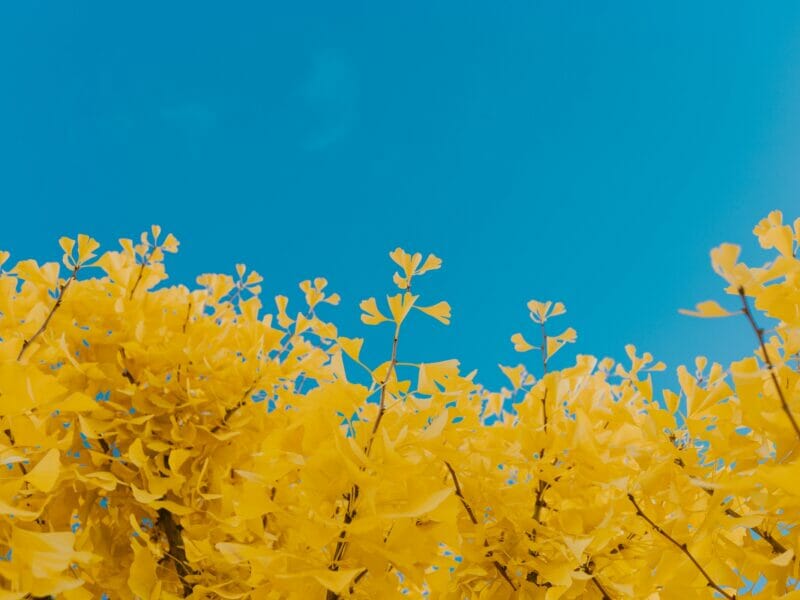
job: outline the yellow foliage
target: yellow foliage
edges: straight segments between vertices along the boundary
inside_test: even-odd
[[[542,353],[532,364],[500,367],[509,384],[499,390],[486,389],[454,359],[422,363],[398,356],[398,342],[414,309],[448,325],[452,311],[447,301],[420,302],[414,279],[443,265],[438,256],[392,250],[398,294],[359,304],[366,325],[393,324],[392,347],[380,365],[362,363],[363,339],[343,336],[323,315],[341,300],[321,277],[301,282],[306,307],[290,316],[287,296],[275,295],[275,312],[262,314],[262,276],[239,263],[232,274],[202,274],[195,289],[166,285],[165,254],[178,251],[178,239],[157,227],[98,256],[99,244],[87,235],[59,239],[63,265],[23,260],[8,268],[9,252],[0,255],[0,337],[0,532],[0,598],[218,598],[268,600],[371,598],[501,599],[727,597],[764,574],[763,596],[796,598],[800,473],[800,374],[797,367],[800,350],[800,219],[790,227],[776,210],[753,230],[775,260],[762,267],[741,263],[739,247],[726,243],[712,251],[712,264],[739,305],[729,310],[710,300],[685,313],[702,317],[736,316],[753,330],[753,352],[725,367],[698,356],[693,369],[678,367],[679,390],[655,390],[651,373],[666,367],[629,344],[623,363],[580,354],[566,368],[552,370],[551,357],[578,339],[573,327],[551,331],[551,320],[567,313],[564,303],[532,300],[527,304],[535,331],[510,337],[516,350]]]

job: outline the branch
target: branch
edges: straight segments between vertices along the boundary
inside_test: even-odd
[[[784,394],[777,377],[776,370],[768,353],[764,338],[764,330],[758,327],[752,312],[749,307],[744,288],[740,285],[738,292],[742,300],[744,313],[751,325],[758,339],[764,358],[766,364],[772,380],[781,402],[782,408],[789,420],[798,438],[800,438],[800,427],[792,414]]]
[[[143,255],[141,266],[138,273],[137,278],[134,283],[130,292],[129,300],[132,300],[135,291],[139,284],[142,279],[145,267],[149,265],[149,261],[156,247],[154,242],[153,246],[144,257]]]
[[[471,521],[474,525],[478,525],[478,521],[471,507],[464,496],[455,472],[449,462],[445,461],[445,464],[450,474],[454,484],[455,494],[460,500],[466,511]],[[517,588],[509,576],[507,571],[507,567],[494,558],[493,563],[497,570],[510,586],[516,592]],[[488,546],[488,541],[484,539],[484,546]],[[488,556],[491,556],[491,551],[489,551]]]
[[[236,412],[247,403],[247,397],[253,390],[255,386],[255,382],[249,386],[244,393],[241,399],[233,406],[227,409],[220,423],[211,428],[211,433],[215,433],[220,429],[226,425],[228,421],[233,415]]]
[[[385,378],[381,384],[381,388],[378,413],[372,429],[368,443],[365,449],[366,456],[369,456],[373,443],[381,422],[386,411],[386,393],[388,381],[396,369],[397,361],[397,350],[399,338],[399,325],[395,331],[392,346],[390,363]]]
[[[172,513],[163,507],[158,510],[158,522],[166,537],[169,545],[169,554],[171,558],[182,586],[184,598],[192,594],[193,586],[186,579],[188,575],[195,574],[188,565],[184,546],[182,538],[181,526],[177,524]]]
[[[383,381],[380,385],[380,394],[378,414],[372,428],[368,442],[364,449],[365,455],[369,457],[378,430],[386,410],[386,397],[388,381],[396,369],[397,361],[397,352],[399,337],[399,325],[395,330],[392,345],[390,363]],[[360,490],[358,485],[354,483],[347,497],[347,505],[344,516],[344,526],[340,532],[329,569],[333,571],[338,570],[338,564],[342,559],[347,548],[346,533],[346,526],[356,517],[355,503],[359,495]],[[334,592],[328,590],[325,600],[337,600],[341,597]]]
[[[713,580],[698,561],[689,550],[687,544],[679,542],[653,521],[643,512],[637,503],[632,493],[628,493],[627,497],[634,507],[638,516],[642,517],[654,530],[683,552],[703,575],[707,582],[708,586],[714,589],[726,598],[730,600],[735,600],[736,596],[729,594]]]
[[[770,533],[763,529],[756,526],[749,529],[771,545],[773,553],[778,554],[783,554],[787,549],[776,539]],[[725,509],[725,514],[733,518],[739,519],[743,517],[740,513],[729,507]],[[710,496],[714,496],[714,490],[698,484],[698,487]],[[674,462],[680,467],[685,469],[686,466],[684,461],[679,456]],[[796,559],[793,555],[792,560]]]
[[[589,559],[586,564],[582,565],[581,570],[586,573],[590,575],[593,582],[600,592],[603,600],[611,600],[611,598],[604,586],[600,582],[596,575],[594,573],[594,569],[595,565],[593,561]]]
[[[34,333],[32,337],[24,341],[17,358],[17,362],[21,360],[25,352],[36,339],[44,332],[53,316],[61,305],[65,294],[67,290],[75,279],[80,268],[80,265],[76,265],[73,269],[70,277],[59,287],[59,291],[55,303],[49,312],[39,329]]]

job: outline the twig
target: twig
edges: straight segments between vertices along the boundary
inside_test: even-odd
[[[211,433],[215,433],[220,429],[226,425],[231,416],[247,403],[247,398],[253,390],[255,386],[255,382],[250,385],[244,393],[241,399],[233,406],[227,409],[220,423],[211,428]]]
[[[69,278],[59,287],[59,291],[55,303],[49,312],[39,329],[28,339],[24,341],[17,358],[17,362],[21,360],[25,352],[30,346],[46,329],[50,321],[55,313],[61,305],[65,294],[71,284],[76,278],[81,265],[75,265]]]
[[[459,499],[464,507],[471,521],[474,525],[478,525],[478,521],[471,507],[464,496],[456,474],[449,462],[445,461],[445,464],[450,474],[453,481],[456,495]],[[518,590],[516,586],[508,575],[507,567],[494,558],[493,563],[499,573],[511,587],[514,591]],[[484,546],[488,546],[488,541],[484,539]],[[492,555],[490,550],[489,555]]]
[[[373,443],[381,422],[386,411],[386,400],[387,386],[388,382],[395,370],[397,362],[397,352],[399,336],[399,325],[395,331],[392,346],[390,363],[383,381],[381,384],[381,389],[379,403],[379,408],[377,416],[373,426],[369,440],[365,450],[366,455],[369,456]]]
[[[369,439],[364,449],[365,455],[369,457],[376,436],[381,422],[386,411],[386,401],[387,385],[397,365],[397,352],[399,337],[399,325],[395,330],[392,346],[390,362],[385,376],[380,385],[380,393],[378,413],[372,428]],[[347,548],[346,531],[346,526],[352,522],[356,515],[355,503],[360,493],[359,486],[355,483],[347,497],[347,504],[344,516],[345,527],[340,531],[329,569],[333,571],[338,570],[338,564],[342,559]],[[341,597],[334,592],[328,590],[325,600],[337,600]]]
[[[154,242],[153,247],[142,258],[142,262],[138,273],[137,278],[134,283],[130,292],[129,299],[131,301],[133,297],[138,285],[142,279],[145,267],[149,265],[149,261],[156,247]]]
[[[760,537],[771,546],[773,553],[778,554],[784,554],[787,550],[772,534],[757,526],[748,529]],[[737,519],[744,518],[741,514],[729,507],[725,509],[725,514],[733,518]],[[710,496],[714,496],[714,490],[703,486],[699,484],[700,489]],[[685,462],[679,457],[674,460],[679,467],[685,468]],[[796,559],[793,555],[792,560]]]
[[[611,600],[611,598],[604,586],[600,582],[594,572],[594,563],[590,558],[581,568],[585,573],[590,575],[593,582],[600,592],[603,600]]]
[[[776,370],[768,353],[764,338],[764,330],[758,327],[758,326],[748,304],[744,288],[740,285],[738,292],[742,300],[744,313],[751,325],[759,341],[764,358],[766,364],[772,380],[781,402],[782,408],[789,420],[798,438],[800,438],[800,427],[792,414],[776,374]]]
[[[728,599],[735,600],[736,596],[728,593],[712,579],[702,566],[689,550],[687,544],[678,542],[668,533],[645,514],[636,501],[632,493],[628,493],[627,497],[634,507],[638,516],[642,518],[658,533],[679,549],[685,554],[701,573],[707,581],[707,585],[711,587]]]

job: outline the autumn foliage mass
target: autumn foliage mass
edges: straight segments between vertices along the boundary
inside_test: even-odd
[[[300,283],[306,305],[291,308],[286,297],[262,298],[260,275],[237,264],[234,275],[202,274],[193,288],[166,284],[165,253],[177,252],[178,240],[157,228],[102,254],[93,238],[62,238],[63,262],[0,261],[0,600],[55,597],[69,600],[142,598],[381,599],[735,598],[761,577],[760,595],[797,599],[800,498],[800,259],[800,219],[789,225],[774,211],[753,230],[772,261],[756,268],[740,262],[739,247],[725,243],[711,251],[713,268],[724,280],[726,296],[702,302],[689,314],[747,320],[753,344],[728,366],[699,357],[691,368],[678,367],[679,389],[654,391],[650,373],[665,366],[629,345],[622,363],[581,353],[562,371],[547,368],[551,356],[578,348],[561,302],[529,302],[531,321],[510,338],[525,363],[502,368],[509,383],[499,391],[485,388],[455,360],[421,364],[403,353],[404,322],[426,318],[432,327],[450,323],[450,305],[416,295],[415,282],[442,267],[439,258],[393,250],[395,295],[361,302],[362,321],[395,332],[382,364],[366,364],[359,356],[364,340],[346,337],[327,319],[338,300],[322,278]]]

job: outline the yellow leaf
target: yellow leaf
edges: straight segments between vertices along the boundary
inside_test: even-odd
[[[525,371],[524,366],[520,364],[513,368],[508,366],[498,365],[501,370],[509,380],[515,390],[520,388],[522,385],[522,378]]]
[[[394,322],[399,326],[408,314],[418,297],[409,293],[405,293],[403,294],[397,294],[387,298],[389,306]]]
[[[360,316],[363,323],[370,325],[376,325],[389,320],[389,319],[382,314],[378,309],[376,301],[374,297],[362,301],[359,306],[364,313]]]
[[[59,240],[59,244],[63,251],[65,255],[65,259],[70,258],[73,252],[75,244],[75,240],[67,237],[61,237]]]
[[[561,302],[556,302],[553,306],[548,316],[550,318],[561,315],[566,313],[565,305]]]
[[[340,336],[337,340],[339,345],[346,354],[355,361],[358,361],[360,353],[364,340],[361,338],[349,338]]]
[[[77,242],[78,248],[78,263],[83,264],[95,256],[94,251],[98,249],[100,245],[96,240],[84,234],[79,234]]]
[[[161,247],[164,251],[172,253],[176,253],[178,250],[179,242],[175,236],[171,233],[166,236],[165,240],[161,243]]]
[[[131,490],[136,501],[142,504],[149,505],[159,500],[163,495],[159,494],[154,494],[146,491],[139,488],[135,485],[131,483]]]
[[[547,313],[551,306],[552,302],[542,302],[535,300],[530,300],[527,304],[531,317],[534,322],[541,323],[545,322],[547,317]]]
[[[388,519],[409,518],[417,517],[433,511],[447,499],[454,491],[450,488],[444,488],[425,494],[420,494],[412,499],[405,505],[383,514],[381,516]],[[426,490],[418,490],[423,493]]]
[[[442,260],[433,254],[429,254],[422,266],[417,270],[417,274],[421,275],[426,272],[439,269],[442,264]]]
[[[548,358],[552,356],[567,343],[574,343],[577,338],[577,333],[573,328],[569,328],[560,334],[555,336],[549,336],[547,339],[547,354]]]
[[[133,547],[134,559],[130,566],[127,583],[134,596],[146,600],[154,600],[160,596],[161,585],[158,579],[157,573],[158,565],[154,557],[148,548],[141,546],[136,543],[132,543]]]
[[[62,412],[79,412],[96,410],[98,407],[97,402],[83,392],[73,392],[65,399],[57,403],[57,408]]]
[[[136,438],[129,448],[127,453],[129,458],[134,465],[141,468],[147,461],[147,457],[144,451],[142,442],[140,438]]]
[[[446,301],[442,301],[434,305],[427,307],[416,306],[417,309],[433,317],[446,325],[450,325],[451,310],[450,306]]]
[[[697,304],[694,311],[686,309],[680,309],[679,313],[685,315],[706,318],[727,317],[737,314],[728,311],[721,307],[717,302],[709,300]]]
[[[572,583],[572,575],[573,569],[569,564],[561,562],[543,564],[537,566],[537,570],[543,580],[557,586],[570,586]]]
[[[54,448],[49,451],[25,477],[28,482],[40,491],[47,493],[51,491],[55,484],[60,473],[61,464],[59,451]]]
[[[523,337],[520,333],[516,333],[511,336],[511,341],[514,345],[514,349],[518,352],[526,352],[534,349],[534,346],[530,345]]]
[[[773,558],[770,562],[778,566],[783,567],[788,566],[791,562],[794,556],[794,550],[790,548],[784,552],[777,556]]]

